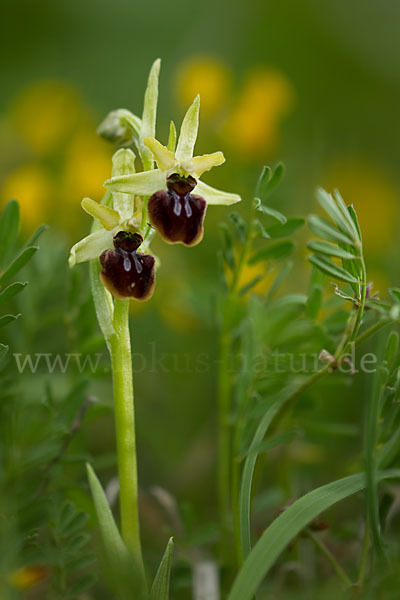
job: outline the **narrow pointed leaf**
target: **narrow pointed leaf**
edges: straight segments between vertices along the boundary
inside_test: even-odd
[[[256,448],[260,446],[274,417],[278,411],[285,403],[296,388],[292,385],[284,389],[280,394],[276,396],[271,405],[265,413],[260,422],[255,433],[249,448],[243,468],[239,500],[239,511],[240,533],[242,559],[246,558],[251,549],[250,522],[251,493],[253,476],[257,458]]]
[[[187,161],[192,158],[197,137],[199,120],[200,97],[198,94],[186,113],[181,128],[176,151],[176,158],[178,162]]]
[[[243,566],[238,575],[228,596],[228,600],[251,600],[262,581],[279,556],[291,541],[314,519],[323,512],[336,503],[360,491],[365,488],[365,477],[364,472],[344,478],[318,488],[302,497],[290,506],[278,517],[272,523],[264,532],[245,561]],[[381,471],[376,478],[380,480],[400,477],[400,470]]]
[[[317,317],[322,306],[323,295],[321,287],[317,285],[312,286],[312,287],[306,303],[306,315],[311,319],[315,320]]]
[[[333,227],[328,221],[315,215],[311,215],[309,218],[309,226],[312,232],[318,236],[326,240],[341,243],[352,245],[355,244],[351,237]]]
[[[150,600],[169,600],[169,592],[170,576],[172,556],[174,545],[172,536],[168,542],[166,549],[158,569],[151,589]]]
[[[7,262],[8,257],[17,237],[19,225],[19,204],[15,199],[8,202],[3,211],[0,220],[0,269],[4,268]]]
[[[305,222],[305,218],[289,218],[285,223],[281,224],[277,224],[267,228],[267,232],[271,238],[278,238],[287,237],[291,235],[295,232],[300,228],[304,226]]]
[[[322,256],[315,255],[308,257],[309,261],[323,272],[328,275],[336,279],[349,283],[358,283],[358,279],[348,272],[328,259]]]
[[[262,204],[260,199],[255,197],[255,201],[256,209],[261,212],[274,218],[280,222],[282,224],[286,224],[287,220],[286,216],[280,212],[266,205]]]
[[[388,337],[386,344],[385,355],[384,360],[390,365],[396,356],[398,352],[399,342],[399,334],[395,331],[391,331]]]
[[[116,524],[103,489],[92,467],[87,463],[87,473],[90,487],[102,536],[106,553],[110,561],[115,561],[118,557],[124,561],[128,555],[128,551],[122,539]]]
[[[264,166],[257,184],[256,191],[256,197],[265,200],[272,192],[277,186],[280,182],[284,173],[284,165],[280,162],[273,171],[269,166]]]
[[[19,293],[26,287],[27,283],[27,282],[22,283],[20,282],[16,282],[11,284],[3,290],[0,294],[0,304],[2,304],[6,302]]]
[[[222,222],[219,226],[222,238],[223,246],[223,256],[226,263],[230,269],[234,270],[235,266],[235,260],[234,256],[232,239],[230,231],[226,223]]]
[[[309,249],[316,253],[350,260],[356,259],[358,260],[357,256],[351,253],[344,250],[340,247],[336,245],[330,243],[324,242],[312,241],[307,244]]]
[[[245,295],[247,293],[261,281],[265,276],[265,274],[260,274],[255,277],[247,284],[240,289],[238,294],[240,297]]]
[[[293,251],[295,246],[293,242],[289,241],[284,241],[273,244],[261,249],[250,257],[247,264],[251,265],[263,260],[272,259],[281,259],[286,257],[290,255]]]
[[[266,229],[259,219],[254,219],[253,222],[254,229],[257,236],[266,239],[270,239],[270,237]]]
[[[95,507],[103,543],[105,553],[107,558],[107,562],[113,577],[113,584],[123,592],[124,599],[128,600],[128,597],[142,600],[146,597],[145,592],[146,587],[143,574],[133,558],[130,554],[124,542],[121,537],[102,487],[98,479],[91,466],[87,463],[87,470],[90,487]]]
[[[16,321],[21,315],[20,314],[16,315],[14,315],[9,314],[1,317],[0,318],[0,328],[5,326],[12,322]]]
[[[352,221],[347,210],[344,213],[334,200],[331,195],[321,188],[317,189],[317,197],[318,201],[327,214],[328,214],[340,230],[350,237],[354,241],[358,240],[358,236]]]
[[[37,252],[38,248],[37,246],[32,246],[26,248],[20,253],[3,273],[0,278],[0,285],[2,286],[7,282],[26,265],[35,253]]]
[[[362,236],[361,231],[356,212],[352,204],[347,207],[350,216],[353,222],[358,234],[358,239],[361,244],[362,241]]]
[[[278,272],[266,296],[266,302],[268,303],[273,297],[279,289],[285,277],[289,274],[293,267],[293,261],[286,261]]]
[[[246,238],[247,232],[247,226],[245,222],[239,213],[235,212],[231,212],[233,213],[230,213],[229,217],[235,228],[239,238],[240,242],[244,243]]]
[[[272,173],[271,167],[264,166],[259,177],[256,188],[256,192],[255,197],[262,199],[266,197],[268,190],[268,186]]]
[[[9,349],[9,346],[5,345],[1,343],[0,344],[0,360],[1,362],[7,353]]]
[[[357,218],[356,216],[354,220],[355,211],[352,205],[350,210],[350,206],[347,206],[342,197],[339,191],[336,188],[334,191],[334,197],[346,218],[348,218],[353,229],[355,235],[355,239],[361,240],[361,233],[358,222]],[[351,213],[354,212],[354,215]]]
[[[33,234],[24,245],[24,248],[36,245],[37,242],[41,236],[47,229],[47,225],[41,225]]]
[[[395,303],[400,305],[400,288],[391,288],[390,287],[389,292]]]
[[[284,163],[278,163],[278,164],[273,171],[272,175],[269,180],[268,184],[268,188],[267,190],[268,194],[272,193],[272,192],[279,184],[284,174],[285,168],[283,164]]]

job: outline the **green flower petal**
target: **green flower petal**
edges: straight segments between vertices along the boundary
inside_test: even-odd
[[[159,169],[154,169],[154,170],[116,177],[106,181],[104,184],[105,188],[110,190],[112,193],[117,192],[133,194],[145,196],[151,195],[157,191],[162,189],[166,189],[166,177],[164,172]]]
[[[111,230],[118,226],[121,221],[120,214],[115,210],[109,207],[102,205],[95,201],[91,199],[86,197],[81,201],[81,205],[84,210],[95,219],[97,219],[106,230]]]
[[[195,157],[189,161],[188,160],[188,165],[192,171],[197,177],[201,177],[202,174],[216,166],[222,165],[225,161],[225,157],[221,151],[210,154],[206,154],[201,156]],[[185,164],[182,166],[185,168]]]
[[[198,194],[204,198],[209,205],[230,205],[238,202],[242,199],[239,195],[232,193],[225,192],[212,187],[200,181],[197,185],[193,193]]]
[[[111,231],[101,228],[78,242],[71,248],[69,260],[69,266],[72,267],[76,264],[98,258],[103,251],[113,247],[113,238],[117,228]]]
[[[193,157],[194,147],[196,142],[198,130],[199,122],[200,96],[198,95],[186,113],[181,128],[175,155],[177,162],[189,161]]]
[[[142,120],[142,125],[140,133],[140,154],[145,170],[153,168],[153,157],[148,148],[143,144],[143,140],[147,137],[155,137],[156,118],[158,98],[158,84],[161,60],[157,59],[153,64],[150,71],[149,77],[144,99],[144,106]]]
[[[144,139],[145,146],[151,151],[156,161],[158,166],[162,171],[166,171],[172,168],[175,164],[175,158],[174,153],[169,150],[153,137],[148,137]]]
[[[173,121],[170,122],[169,137],[167,147],[171,152],[175,153],[176,146],[176,142],[177,134],[175,125]]]
[[[135,155],[131,149],[120,149],[113,155],[112,162],[113,162],[112,173],[113,177],[135,173]],[[121,221],[125,221],[131,218],[134,212],[134,194],[123,194],[116,192],[112,194],[113,198],[113,203],[114,209],[120,213]]]

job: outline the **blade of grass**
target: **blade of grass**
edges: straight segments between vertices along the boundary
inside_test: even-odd
[[[285,388],[276,396],[271,405],[264,415],[259,424],[250,445],[243,469],[240,492],[239,505],[240,538],[241,540],[241,559],[244,560],[251,551],[250,518],[251,496],[252,483],[255,466],[258,455],[257,451],[273,419],[279,410],[284,404],[293,394],[298,386],[291,384]]]
[[[364,473],[359,473],[338,480],[318,488],[307,494],[286,509],[265,531],[247,558],[232,587],[227,600],[251,600],[260,584],[278,557],[291,541],[314,519],[321,513],[336,503],[360,491],[365,488],[366,482]],[[377,480],[400,478],[400,469],[377,473]]]

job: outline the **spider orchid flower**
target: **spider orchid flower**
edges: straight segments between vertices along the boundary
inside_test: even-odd
[[[151,297],[154,289],[155,275],[155,258],[151,255],[137,252],[140,245],[143,250],[149,249],[150,236],[144,241],[142,236],[138,233],[141,215],[134,213],[134,197],[129,194],[112,193],[113,208],[104,204],[100,204],[89,198],[84,198],[81,203],[83,209],[94,218],[96,226],[94,231],[73,246],[70,253],[69,263],[71,267],[78,263],[100,258],[100,263],[102,267],[101,279],[105,287],[115,296],[119,298],[132,297],[139,300],[145,300]],[[113,174],[130,173],[134,172],[135,155],[131,150],[121,149],[113,156]]]
[[[143,144],[149,149],[157,164],[158,168],[143,172],[117,176],[105,182],[105,188],[114,193],[133,194],[139,196],[149,196],[148,211],[150,222],[165,240],[170,243],[180,242],[190,247],[200,242],[203,236],[203,224],[207,205],[231,205],[241,200],[239,195],[218,190],[198,180],[206,171],[225,162],[224,154],[220,152],[193,157],[193,153],[198,131],[200,98],[197,96],[185,115],[176,148],[172,134],[167,148],[153,137],[149,136],[143,139]]]

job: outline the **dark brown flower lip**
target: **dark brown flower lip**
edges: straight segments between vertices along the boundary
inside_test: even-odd
[[[187,246],[193,246],[199,243],[203,236],[203,224],[206,211],[206,202],[202,197],[188,193],[184,195],[179,195],[173,190],[161,190],[150,197],[148,205],[149,221],[167,243],[182,243]]]
[[[141,234],[124,231],[120,231],[113,237],[114,249],[110,249],[103,252],[100,257],[100,262],[102,269],[100,276],[104,286],[116,297],[121,299],[134,298],[141,301],[149,299],[153,294],[155,283],[155,258],[149,254],[142,254],[137,251],[143,241]]]

